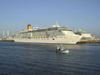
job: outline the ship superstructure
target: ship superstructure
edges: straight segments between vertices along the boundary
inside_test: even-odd
[[[95,38],[96,37],[92,37],[91,34],[91,33],[84,31],[83,32],[80,28],[79,31],[75,31],[74,33],[82,36],[81,40],[94,40]]]
[[[31,29],[31,25],[28,25],[27,30],[23,30],[16,34],[15,34],[14,38],[16,39],[14,39],[15,41],[16,42],[21,42],[36,43],[54,43],[69,44],[76,44],[81,38],[81,36],[79,35],[74,34],[73,31],[66,27],[60,27],[57,23],[56,21],[56,25],[51,26],[53,27],[47,28],[38,29],[38,27],[33,27],[33,29]]]

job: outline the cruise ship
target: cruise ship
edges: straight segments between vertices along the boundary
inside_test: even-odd
[[[79,41],[81,41],[79,40],[83,37],[82,36],[74,34],[74,32],[67,27],[63,26],[60,27],[56,21],[56,24],[51,26],[52,27],[47,28],[43,28],[39,29],[38,27],[33,27],[33,29],[31,29],[31,25],[27,25],[27,30],[23,30],[19,32],[14,35],[14,41],[16,42],[31,43],[44,43],[48,44],[46,43],[51,44],[75,44]]]
[[[94,40],[95,38],[96,37],[92,37],[91,34],[91,33],[84,31],[83,32],[80,28],[79,31],[75,31],[74,33],[82,36],[81,40]]]

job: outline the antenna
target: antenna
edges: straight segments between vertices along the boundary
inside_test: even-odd
[[[58,25],[58,23],[56,21],[56,25]]]

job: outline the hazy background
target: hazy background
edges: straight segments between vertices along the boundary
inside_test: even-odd
[[[3,35],[3,31],[5,31],[5,36],[8,29],[10,33],[10,36],[12,36],[12,34],[17,33],[17,32],[22,30],[23,29],[27,29],[27,25],[30,24],[31,24],[32,27],[44,28],[51,27],[52,24],[56,24],[55,23],[56,20],[60,26],[66,26],[70,29],[75,30],[83,29],[81,30],[86,31],[92,33],[92,36],[94,36],[99,39],[100,39],[100,6],[100,0],[0,0],[0,39]]]

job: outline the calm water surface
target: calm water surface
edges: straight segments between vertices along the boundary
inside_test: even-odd
[[[62,45],[65,49],[69,49],[69,53],[64,54],[60,53],[56,53],[56,47],[60,45],[54,44],[26,44],[22,43],[6,42],[0,42],[0,75],[100,75],[100,44],[85,44],[67,45]]]

